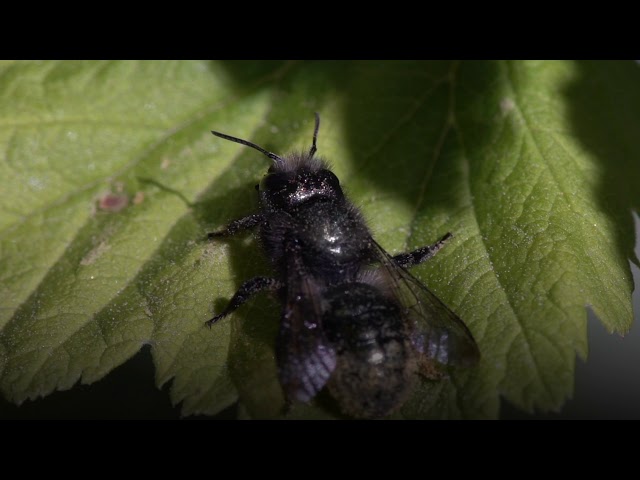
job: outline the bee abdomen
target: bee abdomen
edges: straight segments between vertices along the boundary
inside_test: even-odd
[[[325,315],[324,323],[328,337],[337,353],[337,364],[327,386],[346,413],[359,417],[374,418],[386,416],[402,405],[411,391],[415,380],[416,364],[416,355],[405,329],[399,306],[369,284],[354,283],[335,287],[328,292],[330,307]]]

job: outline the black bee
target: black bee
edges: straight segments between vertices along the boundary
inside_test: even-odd
[[[258,227],[262,245],[276,272],[276,277],[257,277],[247,281],[241,286],[224,310],[207,322],[208,327],[226,316],[258,292],[272,289],[284,304],[275,349],[279,380],[288,401],[308,402],[326,385],[345,413],[359,417],[374,418],[388,415],[401,406],[411,391],[419,372],[433,379],[442,376],[439,365],[473,365],[480,359],[477,345],[464,323],[432,293],[405,269],[431,258],[452,235],[447,233],[437,244],[392,257],[374,240],[359,211],[345,198],[338,179],[324,161],[314,156],[320,120],[317,113],[312,145],[309,152],[281,157],[245,140],[212,131],[216,136],[254,148],[269,157],[273,162],[258,188],[261,205],[259,212],[231,222],[224,230],[208,234],[210,239],[232,235],[242,230]]]

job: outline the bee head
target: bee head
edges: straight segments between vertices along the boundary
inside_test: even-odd
[[[293,208],[312,199],[326,199],[330,200],[343,199],[344,196],[337,177],[322,161],[312,158],[307,155],[291,155],[285,159],[283,165],[275,162],[261,182],[259,189],[262,201],[271,208],[284,209]]]
[[[283,158],[251,142],[214,131],[211,133],[222,138],[251,147],[261,152],[271,159],[273,163],[260,185],[259,189],[262,201],[270,208],[285,209],[295,207],[311,199],[340,199],[344,198],[338,179],[323,161],[314,157],[320,121],[319,114],[315,113],[316,120],[312,145],[308,154],[293,154]]]

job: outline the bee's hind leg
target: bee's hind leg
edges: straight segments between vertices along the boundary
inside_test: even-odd
[[[422,263],[431,258],[444,246],[447,241],[453,237],[452,233],[448,233],[433,245],[422,247],[412,252],[397,255],[393,257],[393,260],[400,266],[404,268],[409,268]]]
[[[448,377],[447,372],[443,368],[443,367],[433,360],[424,355],[420,355],[418,359],[418,373],[424,378],[432,380],[441,380]]]

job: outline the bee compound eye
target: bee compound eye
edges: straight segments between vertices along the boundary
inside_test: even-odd
[[[266,176],[263,180],[261,185],[264,190],[271,192],[278,192],[288,187],[289,181],[286,175],[278,173],[271,173]]]
[[[326,180],[330,185],[336,186],[340,184],[338,177],[330,170],[324,170],[323,172]]]

